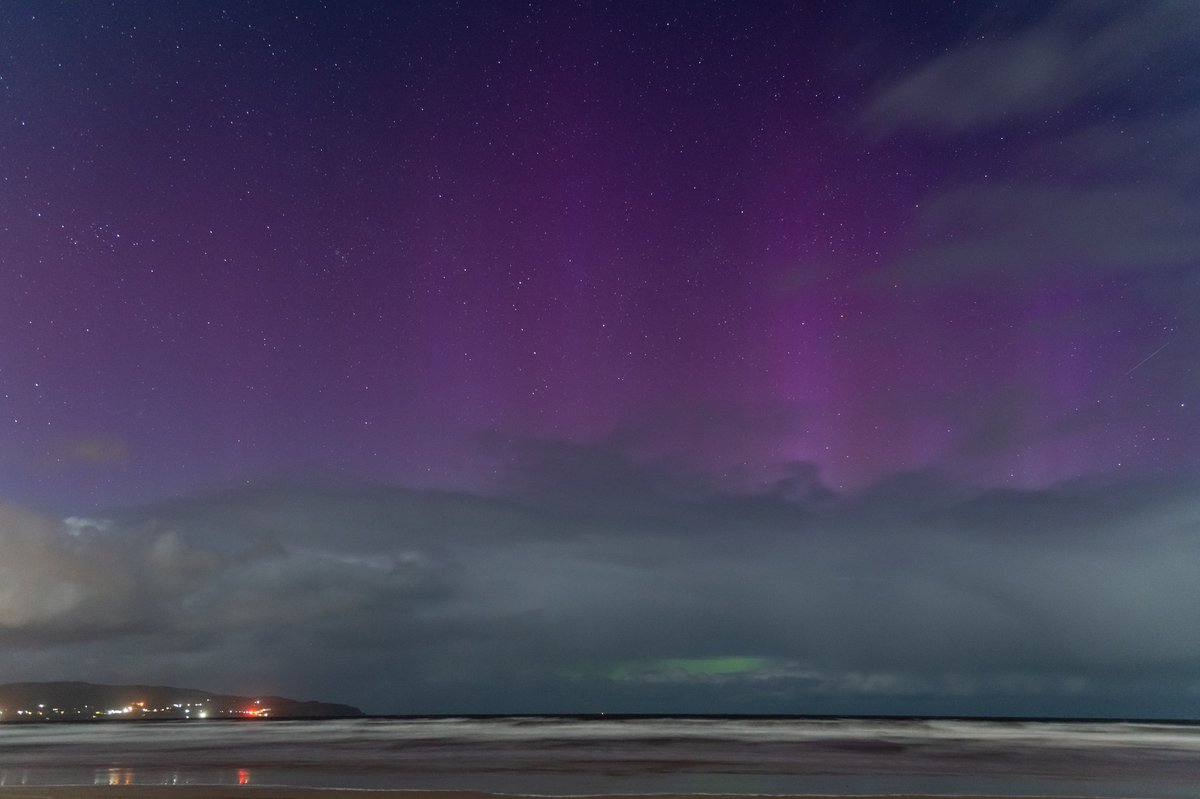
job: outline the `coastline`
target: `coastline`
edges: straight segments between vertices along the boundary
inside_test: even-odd
[[[1195,776],[1200,757],[1200,730],[1191,726],[937,722],[790,721],[758,724],[712,720],[680,722],[653,718],[610,725],[574,721],[502,719],[479,721],[450,719],[317,722],[123,725],[115,736],[112,727],[34,725],[0,732],[0,799],[353,799],[348,793],[370,793],[370,799],[496,799],[519,797],[621,799],[815,799],[989,799],[1195,799]]]
[[[861,795],[823,794],[715,794],[701,793],[639,794],[512,794],[469,791],[453,791],[417,789],[299,788],[294,787],[198,785],[161,786],[157,785],[76,785],[55,786],[0,786],[0,799],[152,799],[347,799],[347,794],[370,794],[371,799],[510,799],[514,797],[535,797],[539,799],[746,799],[750,797],[769,797],[773,799],[1052,799],[1048,797],[1019,796],[1015,797],[974,795],[886,794]]]

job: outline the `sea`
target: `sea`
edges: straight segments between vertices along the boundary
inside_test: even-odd
[[[244,785],[374,789],[479,790],[507,794],[542,795],[618,794],[865,795],[927,794],[1176,799],[1200,797],[1200,725],[1178,723],[915,719],[624,717],[443,717],[322,720],[204,720],[155,722],[0,724],[0,786],[97,785]]]

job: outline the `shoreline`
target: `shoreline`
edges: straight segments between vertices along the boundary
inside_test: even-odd
[[[0,786],[0,799],[111,799],[118,796],[125,799],[346,799],[348,793],[369,794],[374,799],[768,799],[903,799],[1089,799],[1085,796],[1011,796],[963,794],[766,794],[677,793],[645,794],[547,794],[497,793],[463,790],[319,788],[223,785],[204,786],[200,785],[56,785],[52,786]]]

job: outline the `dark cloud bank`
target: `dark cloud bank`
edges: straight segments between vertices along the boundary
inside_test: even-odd
[[[1195,481],[1064,486],[1036,491],[968,491],[919,473],[897,477],[849,496],[827,494],[804,466],[772,489],[737,493],[696,475],[633,460],[599,447],[527,441],[520,445],[502,489],[486,496],[393,488],[262,486],[130,510],[108,521],[50,519],[10,506],[0,511],[0,671],[12,677],[181,682],[218,690],[269,690],[354,702],[376,712],[607,711],[943,713],[1195,716],[1200,709],[1200,639],[1195,633],[1200,591],[1193,568],[1200,555],[1200,485]]]

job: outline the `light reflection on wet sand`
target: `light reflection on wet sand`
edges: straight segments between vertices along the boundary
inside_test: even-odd
[[[518,794],[751,794],[898,795],[902,794],[1133,797],[1141,799],[1193,799],[1200,780],[1200,727],[1188,725],[872,720],[768,720],[646,719],[642,720],[521,719],[366,719],[334,722],[214,723],[159,723],[144,725],[52,725],[0,728],[0,787],[49,785],[136,786],[287,786],[316,788],[465,790]]]

